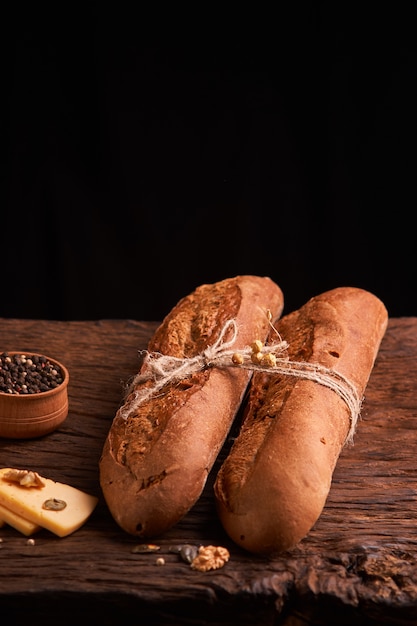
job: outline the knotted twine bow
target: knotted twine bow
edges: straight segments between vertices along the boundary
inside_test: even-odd
[[[129,401],[119,409],[119,415],[126,420],[130,414],[148,399],[155,396],[167,383],[176,383],[198,372],[211,367],[224,368],[234,367],[275,374],[279,374],[310,380],[329,388],[338,394],[347,404],[350,414],[350,428],[345,442],[352,442],[362,402],[354,386],[344,376],[333,370],[316,363],[292,361],[285,356],[288,345],[286,341],[280,339],[277,343],[262,346],[261,355],[273,354],[273,365],[264,358],[255,363],[252,359],[254,351],[250,345],[240,349],[232,349],[238,333],[236,321],[232,319],[225,323],[217,340],[194,357],[179,358],[155,352],[141,351],[144,356],[142,370],[135,376],[128,389],[126,396],[129,396]],[[139,388],[144,382],[153,381],[153,386]],[[224,339],[230,331],[232,334],[229,340]]]

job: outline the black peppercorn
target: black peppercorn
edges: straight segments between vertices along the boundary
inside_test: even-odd
[[[28,354],[10,354],[7,352],[0,353],[0,392],[12,394],[29,394],[45,392],[55,388],[62,384],[64,377],[63,373],[58,365],[49,361],[48,357]]]

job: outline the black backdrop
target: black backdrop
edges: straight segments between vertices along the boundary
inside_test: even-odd
[[[158,23],[116,6],[84,3],[83,10],[48,14],[34,3],[8,25],[8,47],[3,59],[6,109],[3,128],[5,191],[2,206],[2,317],[61,319],[128,318],[159,321],[182,296],[201,284],[244,273],[272,276],[285,291],[285,313],[302,305],[309,297],[336,286],[353,285],[371,290],[384,301],[391,316],[417,315],[415,226],[416,190],[416,124],[417,86],[414,3],[373,7],[368,16],[309,2],[291,13],[263,14],[260,21],[219,31],[200,17],[165,36]]]

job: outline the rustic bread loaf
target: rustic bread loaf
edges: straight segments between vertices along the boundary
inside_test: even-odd
[[[334,469],[342,448],[352,433],[350,429],[352,416],[349,405],[338,392],[318,382],[291,375],[255,372],[250,383],[240,431],[216,478],[214,487],[217,509],[225,530],[236,543],[250,552],[262,554],[278,553],[293,547],[308,534],[323,510],[330,488]],[[351,384],[359,400],[358,411],[388,320],[387,312],[382,302],[370,292],[356,288],[344,287],[329,291],[311,299],[301,308],[281,318],[276,325],[280,338],[288,343],[288,356],[291,361],[315,363],[337,372]],[[272,331],[270,341],[277,340]]]
[[[137,406],[135,394],[151,389],[155,382],[136,379],[128,396],[114,418],[104,445],[99,465],[102,492],[112,515],[121,528],[130,534],[145,538],[150,538],[161,534],[181,519],[199,498],[213,464],[226,438],[239,407],[251,376],[251,372],[232,367],[204,367],[181,380],[169,381],[163,388]],[[213,284],[200,285],[195,291],[178,302],[156,331],[148,346],[149,352],[191,359],[216,342],[228,320],[235,320],[237,332],[232,348],[242,348],[257,338],[265,342],[270,326],[270,321],[280,316],[283,308],[283,295],[281,289],[269,277],[236,276]],[[224,341],[232,340],[227,332]],[[140,373],[146,368],[143,364]]]

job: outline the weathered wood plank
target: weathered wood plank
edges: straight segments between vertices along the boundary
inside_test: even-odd
[[[63,362],[70,371],[68,418],[58,431],[37,440],[0,440],[0,465],[29,468],[99,496],[99,505],[85,527],[63,540],[45,531],[38,533],[34,547],[26,545],[26,539],[9,527],[0,528],[0,608],[9,610],[16,622],[29,612],[42,618],[44,624],[69,623],[79,616],[95,618],[99,607],[105,608],[102,625],[136,615],[137,623],[180,624],[214,623],[221,624],[334,624],[357,624],[416,624],[417,616],[417,318],[391,319],[367,389],[362,414],[353,445],[344,449],[335,470],[331,492],[322,515],[308,537],[293,550],[274,559],[257,558],[244,553],[227,539],[215,515],[211,486],[218,464],[214,467],[200,501],[179,524],[158,540],[166,565],[157,567],[154,554],[134,554],[131,550],[138,541],[122,532],[109,515],[98,485],[98,462],[106,434],[123,395],[123,385],[138,371],[138,350],[143,349],[157,324],[126,320],[102,320],[94,322],[67,322],[0,319],[0,350],[39,351]],[[226,545],[231,553],[231,561],[221,570],[204,574],[193,571],[168,549],[174,544],[186,542]]]

